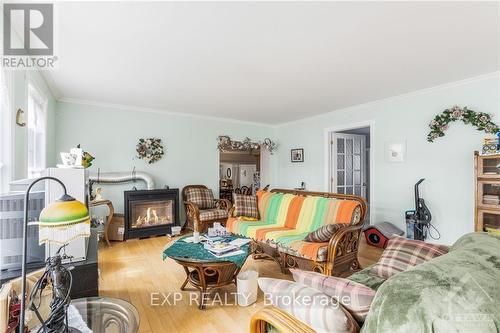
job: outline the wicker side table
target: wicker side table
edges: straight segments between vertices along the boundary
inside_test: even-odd
[[[91,207],[95,207],[103,205],[107,205],[109,210],[109,214],[106,222],[104,228],[104,237],[108,246],[110,246],[110,242],[109,240],[108,233],[109,225],[110,225],[113,218],[114,212],[114,207],[111,201],[109,200],[103,200],[99,201],[95,201],[91,202]]]
[[[194,259],[178,258],[171,258],[183,267],[186,273],[186,278],[180,289],[184,291],[189,282],[195,289],[199,291],[200,299],[198,308],[201,310],[205,307],[204,301],[211,290],[235,283],[236,286],[236,278],[240,270],[241,269],[231,262],[214,262],[198,261]]]

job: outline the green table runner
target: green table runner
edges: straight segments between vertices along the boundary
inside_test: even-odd
[[[242,267],[245,261],[248,256],[250,243],[246,244],[240,248],[244,253],[237,255],[220,258],[216,257],[204,248],[202,243],[188,243],[184,241],[184,239],[191,236],[184,236],[173,243],[163,251],[163,261],[168,257],[174,258],[194,260],[198,261],[217,262],[232,262],[240,268]],[[229,236],[228,239],[233,240],[237,238],[244,238],[240,237]]]

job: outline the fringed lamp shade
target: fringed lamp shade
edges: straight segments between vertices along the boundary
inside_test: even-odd
[[[47,242],[64,245],[71,241],[80,237],[86,237],[90,236],[90,219],[87,207],[79,201],[68,195],[63,196],[43,209],[40,215],[39,222],[33,222],[28,224],[35,224],[39,225],[39,245]]]

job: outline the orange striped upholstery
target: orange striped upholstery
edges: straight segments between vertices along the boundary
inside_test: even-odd
[[[279,248],[288,253],[319,261],[325,261],[325,249],[328,243],[315,243],[303,241],[305,237],[311,232],[326,224],[337,223],[357,223],[356,216],[360,210],[360,203],[353,200],[345,200],[315,196],[296,196],[287,194],[258,191],[257,193],[260,221],[243,221],[233,217],[229,218],[227,222],[227,227],[230,232],[252,238],[256,240],[275,243]]]

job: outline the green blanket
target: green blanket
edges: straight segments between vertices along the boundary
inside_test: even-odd
[[[379,287],[370,311],[361,331],[365,333],[427,332],[431,333],[452,332],[500,332],[500,239],[484,233],[475,233],[464,236],[455,243],[448,254],[391,277]]]
[[[355,273],[348,277],[349,280],[362,284],[374,290],[378,290],[378,288],[387,280],[376,275],[375,275],[370,272],[371,268],[375,265],[371,265],[360,271],[356,273]]]

